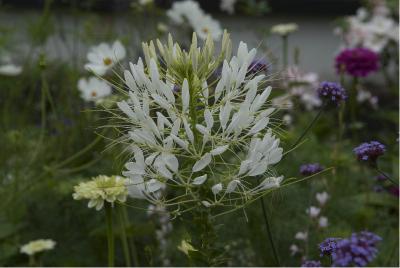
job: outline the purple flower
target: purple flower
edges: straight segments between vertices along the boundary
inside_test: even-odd
[[[364,48],[354,48],[352,49],[346,49],[339,53],[339,54],[336,58],[336,68],[338,73],[341,73],[343,71],[355,77],[365,77],[370,73],[378,70],[379,56],[374,52],[368,49]]]
[[[345,90],[339,83],[323,81],[320,85],[317,91],[319,98],[323,100],[326,104],[330,104],[335,106],[339,106],[341,102],[346,100],[347,99],[347,95]]]
[[[384,191],[384,187],[380,185],[374,185],[373,187],[373,191],[377,193],[383,192]]]
[[[321,258],[323,256],[330,255],[335,251],[337,247],[337,242],[341,239],[339,238],[328,238],[319,244],[320,254]]]
[[[307,261],[304,261],[301,267],[322,267],[321,264],[321,262],[319,261],[309,260],[305,260]]]
[[[255,75],[259,74],[263,72],[267,72],[268,70],[268,64],[266,60],[262,59],[256,59],[251,62],[248,68],[247,75]]]
[[[358,233],[353,233],[350,238],[339,240],[336,244],[336,249],[332,251],[331,255],[332,261],[332,266],[345,267],[349,266],[353,266],[364,267],[369,263],[374,260],[378,252],[377,245],[382,239],[381,237],[373,233],[365,231]]]
[[[309,176],[317,173],[322,171],[325,168],[318,163],[311,163],[309,164],[305,164],[300,167],[300,173],[305,176]]]
[[[373,141],[364,143],[353,149],[353,151],[356,155],[359,161],[367,161],[373,164],[375,164],[378,157],[382,155],[383,155],[386,150],[384,145],[377,141]]]
[[[377,176],[374,178],[378,181],[385,181],[388,179],[383,175],[381,174]]]

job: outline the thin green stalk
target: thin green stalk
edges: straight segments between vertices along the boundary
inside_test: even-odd
[[[114,241],[113,226],[112,209],[112,205],[106,201],[105,206],[106,217],[107,231],[108,253],[108,267],[114,267]]]
[[[313,119],[307,127],[303,132],[301,135],[291,147],[289,150],[290,151],[298,145],[306,135],[308,132],[313,126],[319,118],[323,112],[324,106],[323,104],[322,106],[315,117]]]
[[[353,83],[350,94],[350,110],[352,123],[355,123],[356,119],[356,115],[357,95],[358,77],[353,77]]]
[[[118,208],[119,216],[120,220],[121,240],[124,254],[126,266],[129,267],[133,266],[132,265],[131,263],[131,259],[130,252],[128,242],[126,231],[126,222],[122,210],[125,208],[121,205],[119,205]]]
[[[139,260],[135,243],[133,239],[130,239],[130,237],[128,237],[128,241],[131,249],[131,252],[133,256],[133,265],[139,268],[140,264]],[[129,223],[129,219],[125,205],[124,206],[120,206],[122,207],[121,211],[124,218],[125,223]]]
[[[376,165],[375,170],[382,175],[392,183],[397,186],[399,186],[398,182],[397,182],[391,178],[385,173],[386,172],[381,171]]]
[[[29,258],[29,266],[31,267],[35,267],[36,265],[36,263],[34,255],[30,255]]]
[[[261,206],[263,214],[264,221],[268,236],[269,242],[270,242],[273,253],[276,263],[276,264],[279,268],[281,265],[278,253],[277,252],[274,241],[272,235],[271,229],[267,214],[266,208],[264,202],[264,198],[262,197],[260,198]]]
[[[282,50],[283,56],[282,54],[283,58],[282,58],[283,60],[283,67],[285,70],[288,65],[288,35],[283,35],[282,38],[283,45]]]

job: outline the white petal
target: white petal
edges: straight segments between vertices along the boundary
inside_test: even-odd
[[[188,110],[190,99],[189,87],[187,79],[184,79],[182,87],[182,91],[181,95],[182,101],[182,112],[184,113]]]
[[[117,102],[117,105],[122,112],[123,112],[131,118],[136,119],[136,117],[133,111],[130,107],[126,102],[127,101],[123,101],[121,102]]]
[[[200,185],[204,183],[205,182],[207,178],[207,174],[200,176],[195,178],[192,183],[192,184],[196,185]]]
[[[208,129],[211,130],[212,126],[213,126],[214,122],[212,114],[209,109],[205,109],[204,114],[204,118]]]
[[[210,152],[213,156],[222,154],[223,153],[228,149],[229,145],[225,145],[217,147],[211,151]]]
[[[222,183],[217,183],[219,184],[215,184],[214,187],[213,185],[211,189],[214,195],[216,195],[221,191],[223,187],[222,188]]]
[[[265,117],[260,120],[250,129],[249,134],[256,134],[262,130],[267,126],[269,122],[269,118],[267,117]]]
[[[212,157],[210,153],[206,153],[206,154],[202,156],[200,160],[199,160],[193,165],[192,170],[193,172],[197,172],[203,169],[207,166],[208,166],[212,159]]]
[[[236,188],[239,182],[238,180],[232,180],[227,186],[226,193],[230,193],[234,191]]]

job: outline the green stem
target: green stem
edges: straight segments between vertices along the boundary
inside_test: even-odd
[[[129,249],[128,240],[126,232],[126,222],[123,213],[123,209],[124,209],[123,205],[119,205],[118,208],[119,215],[120,221],[121,239],[124,255],[127,268],[132,266],[131,261],[130,251]]]
[[[36,263],[34,255],[29,255],[29,266],[31,267],[35,267],[36,265]]]
[[[269,242],[270,242],[273,253],[276,263],[276,264],[279,268],[281,265],[280,261],[275,245],[272,235],[271,229],[269,221],[267,214],[266,208],[264,202],[264,198],[262,197],[261,196],[260,201],[263,214],[264,221],[268,236]]]
[[[112,209],[112,205],[106,201],[105,206],[106,217],[107,231],[108,253],[108,266],[110,267],[114,267],[114,241],[113,226]]]
[[[283,45],[282,50],[283,56],[282,60],[283,58],[283,67],[285,70],[288,65],[288,35],[283,35],[282,38]]]
[[[139,260],[135,243],[133,239],[130,239],[130,237],[128,237],[129,247],[130,245],[132,256],[133,254],[133,263],[136,267],[140,266],[140,264]],[[121,210],[125,223],[129,223],[129,219],[126,208],[124,205]]]
[[[356,114],[357,96],[357,91],[358,81],[358,77],[353,77],[353,83],[352,88],[350,94],[350,110],[352,123],[355,123],[356,119]]]
[[[388,176],[385,172],[381,171],[378,167],[375,167],[375,170],[382,175],[392,183],[397,186],[399,186],[398,182],[397,182]]]
[[[289,150],[290,151],[294,149],[302,140],[313,126],[319,118],[323,112],[324,106],[323,104],[322,106],[315,117],[313,119],[307,127],[303,132],[301,135],[291,147]]]
[[[54,169],[58,169],[62,167],[76,159],[83,155],[87,152],[91,150],[95,145],[101,141],[103,137],[102,137],[103,135],[98,135],[95,140],[94,140],[89,144],[81,150],[76,153],[55,166]],[[102,134],[105,132],[103,130]]]

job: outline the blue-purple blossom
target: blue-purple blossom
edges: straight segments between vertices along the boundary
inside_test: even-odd
[[[309,176],[317,173],[322,171],[325,168],[318,163],[311,163],[309,164],[305,164],[300,167],[300,173],[305,176]]]
[[[328,238],[319,244],[320,254],[321,258],[323,256],[328,256],[332,254],[336,249],[337,247],[337,242],[341,239],[339,238]]]
[[[258,74],[262,72],[267,72],[268,70],[268,62],[264,59],[254,59],[250,64],[248,68],[247,74],[250,75],[254,75]]]
[[[359,161],[367,161],[373,163],[375,163],[378,157],[382,155],[383,155],[386,150],[385,145],[384,145],[377,141],[373,141],[364,143],[353,149],[353,151],[356,155]]]
[[[321,262],[320,261],[310,260],[306,260],[306,262],[305,260],[301,266],[302,267],[322,267],[321,264]]]
[[[341,102],[345,101],[347,99],[347,95],[345,90],[339,83],[323,81],[320,85],[317,91],[319,98],[327,104],[330,104],[335,106],[339,106]]]
[[[336,244],[336,249],[332,251],[331,256],[332,262],[332,266],[345,267],[350,266],[354,266],[363,267],[367,265],[374,260],[378,252],[377,246],[378,242],[382,241],[381,237],[371,232],[363,231],[359,233],[353,233],[350,238],[339,240]]]

